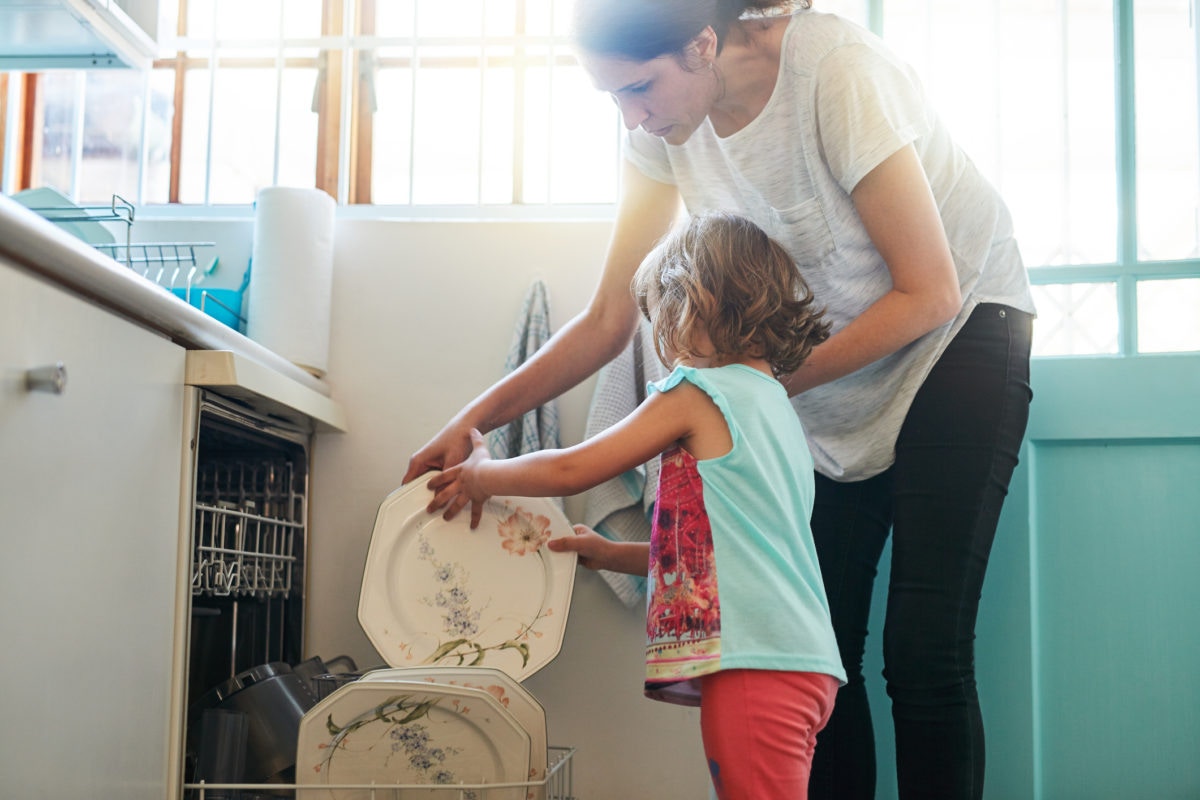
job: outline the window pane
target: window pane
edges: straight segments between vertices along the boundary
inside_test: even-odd
[[[278,40],[281,36],[285,38],[314,38],[321,35],[322,0],[209,0],[187,0],[187,36],[194,38],[230,40]],[[390,0],[384,6],[394,5]]]
[[[619,122],[615,108],[606,94],[597,91],[565,45],[554,48],[537,47],[531,52],[538,57],[537,63],[526,71],[523,155],[523,201],[529,203],[608,203],[616,199],[619,168]]]
[[[460,38],[481,33],[482,0],[458,0],[451,2],[420,0],[417,5],[417,34],[422,37],[447,37]]]
[[[1111,262],[1116,258],[1116,202],[1112,4],[1109,0],[1070,0],[1060,3],[1014,0],[983,6],[945,0],[885,3],[885,39],[918,70],[934,103],[953,136],[1001,192],[1010,207],[1024,258],[1029,265]]]
[[[522,166],[523,198],[526,203],[549,203],[550,179],[550,160],[549,155],[551,151],[549,71],[543,63],[526,69],[524,76],[524,104],[525,112],[523,126]]]
[[[387,37],[405,37],[413,35],[414,10],[414,0],[388,0],[388,2],[378,3],[375,10],[375,33],[380,36]]]
[[[513,202],[513,169],[515,112],[514,81],[515,70],[510,66],[493,66],[486,70],[483,75],[484,121],[482,136],[482,164],[481,201],[490,204],[509,204]],[[504,55],[511,64],[511,48],[504,48]]]
[[[580,67],[558,67],[553,74],[553,100],[540,111],[550,114],[550,123],[547,129],[550,140],[550,201],[556,203],[610,203],[617,195],[617,183],[619,172],[619,119],[615,108],[603,93],[598,93]]]
[[[153,70],[150,76],[150,94],[145,147],[143,154],[145,174],[141,203],[146,204],[165,204],[169,202],[170,172],[170,159],[173,131],[175,71],[168,69]]]
[[[568,0],[519,0],[524,9],[525,27],[524,32],[534,36],[569,36],[571,32],[572,11],[573,3]]]
[[[1179,280],[1140,281],[1137,285],[1138,309],[1138,348],[1140,352],[1151,353],[1193,351],[1200,351],[1200,278]]]
[[[69,195],[74,191],[72,170],[76,143],[79,136],[82,114],[80,86],[83,74],[72,71],[48,72],[41,76],[42,103],[42,130],[40,159],[34,177],[34,185],[52,186]]]
[[[143,116],[144,78],[140,72],[120,70],[86,72],[82,157],[79,178],[79,200],[83,202],[108,204],[115,193],[135,203],[138,197],[138,155],[141,145]]]
[[[212,204],[245,204],[253,202],[258,190],[274,183],[276,80],[275,69],[218,69],[214,92],[209,200]]]
[[[1115,62],[1113,47],[1112,3],[1095,0],[1075,0],[1066,5],[1063,40],[1065,69],[1060,106],[1045,105],[1028,117],[1026,148],[1013,154],[1018,160],[1036,149],[1037,131],[1042,125],[1042,114],[1065,119],[1059,144],[1061,184],[1063,188],[1062,229],[1058,237],[1039,225],[1038,179],[1051,183],[1056,175],[1048,171],[1033,178],[1022,197],[1020,222],[1032,232],[1042,232],[1029,243],[1034,246],[1035,263],[1104,263],[1116,261],[1117,201],[1116,151]],[[1012,59],[1020,59],[1020,27],[1011,28]],[[1011,83],[1014,104],[1019,101],[1018,83]],[[1027,76],[1031,86],[1039,85],[1034,73]],[[1061,243],[1056,252],[1055,238]],[[1022,106],[1012,105],[1014,111]]]
[[[1198,128],[1197,48],[1199,41],[1195,19],[1190,16],[1189,0],[1158,0],[1134,4],[1136,78],[1138,186],[1138,230],[1139,258],[1151,260],[1183,259],[1200,255],[1200,135]]]
[[[281,5],[284,13],[283,26],[283,34],[285,38],[311,38],[320,36],[322,32],[322,10],[323,0],[287,0]]]
[[[215,16],[216,0],[188,0],[186,7],[187,14],[186,19],[186,34],[190,37],[212,39],[215,34]]]
[[[1118,319],[1116,283],[1075,283],[1034,286],[1033,292],[1038,314],[1034,324],[1033,354],[1038,356],[1116,354],[1118,350]]]
[[[414,112],[415,121],[414,148],[419,155],[413,169],[413,202],[417,204],[473,204],[479,201],[480,115],[480,72],[477,62],[468,67],[431,67],[417,72]],[[478,51],[467,48],[431,48],[422,52],[421,59],[467,59],[474,63]]]
[[[376,82],[377,109],[373,117],[372,158],[372,201],[377,204],[407,204],[411,202],[409,191],[411,176],[410,172],[412,104],[412,70],[405,68],[392,68],[382,67],[377,71]],[[386,53],[394,56],[394,50]]]
[[[281,185],[306,187],[315,186],[317,150],[317,114],[312,111],[312,100],[317,74],[317,69],[287,68],[282,73],[280,116],[279,157],[279,171],[277,183]]]
[[[280,16],[281,0],[216,0],[217,9],[216,26],[216,35],[218,39],[226,40],[233,39],[277,39],[280,35]]]
[[[485,36],[511,36],[518,32],[516,28],[518,0],[487,0],[484,7],[485,18],[483,22]]]
[[[186,204],[203,204],[206,200],[208,153],[208,121],[210,109],[210,83],[211,71],[206,69],[194,69],[186,72],[184,78],[184,94],[182,106],[181,157],[180,172],[180,193],[179,202]]]

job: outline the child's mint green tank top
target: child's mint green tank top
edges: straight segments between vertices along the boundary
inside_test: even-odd
[[[689,705],[699,704],[698,688],[691,679],[724,669],[747,668],[825,673],[845,682],[810,527],[814,490],[813,461],[800,423],[780,382],[744,364],[713,368],[676,367],[666,379],[649,385],[651,391],[668,392],[685,380],[708,393],[723,414],[732,438],[732,449],[721,457],[698,461],[678,446],[663,454],[652,528],[648,595],[646,695],[652,698]]]

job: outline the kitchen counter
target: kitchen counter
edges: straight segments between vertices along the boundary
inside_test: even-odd
[[[345,430],[344,412],[332,398],[329,384],[178,298],[170,292],[139,275],[6,196],[0,195],[0,254],[89,301],[164,336],[197,354],[188,373],[188,384],[258,394],[282,408],[290,408],[311,419],[319,430]],[[251,376],[253,385],[245,386],[240,376]]]

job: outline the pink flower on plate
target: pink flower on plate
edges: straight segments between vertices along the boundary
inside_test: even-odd
[[[512,555],[523,556],[536,551],[551,535],[549,517],[536,515],[518,508],[498,525],[498,532],[502,539],[502,547]]]
[[[492,684],[484,687],[481,687],[490,694],[505,707],[510,706],[510,701],[506,694],[505,689],[501,686]]]

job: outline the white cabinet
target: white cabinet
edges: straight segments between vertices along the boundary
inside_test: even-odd
[[[171,703],[184,434],[184,348],[16,269],[0,255],[0,547],[0,681],[4,720],[0,728],[0,796],[18,798],[116,797],[161,800],[168,795],[169,752],[172,746]],[[26,387],[28,369],[63,362],[67,378],[61,395]]]

